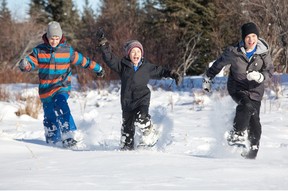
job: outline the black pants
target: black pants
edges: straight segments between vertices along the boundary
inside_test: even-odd
[[[235,131],[243,131],[247,130],[248,132],[248,138],[252,146],[253,145],[258,145],[259,147],[259,142],[261,137],[262,131],[262,129],[260,121],[260,116],[259,118],[260,112],[261,102],[259,101],[251,100],[248,95],[247,95],[243,93],[239,93],[232,96],[233,100],[239,105],[236,108],[236,115],[235,115],[233,127]]]
[[[137,119],[141,118],[146,119],[144,118],[149,118],[150,120],[150,115],[148,114],[149,108],[149,106],[146,105],[140,106],[132,111],[127,112],[125,111],[122,112],[122,120],[123,120],[121,132],[122,136],[126,136],[125,143],[130,144],[132,144],[134,141],[135,127],[135,123]]]

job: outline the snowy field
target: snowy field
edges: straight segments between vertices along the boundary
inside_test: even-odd
[[[104,90],[93,90],[85,92],[72,91],[69,104],[76,123],[78,127],[77,138],[82,141],[78,149],[70,150],[49,146],[44,142],[43,117],[42,109],[37,120],[26,115],[19,117],[15,115],[22,103],[13,101],[0,103],[0,190],[10,190],[14,189],[23,190],[114,190],[205,190],[283,190],[288,189],[288,91],[285,83],[281,84],[283,92],[277,100],[273,91],[267,91],[263,100],[260,116],[263,130],[260,149],[256,160],[243,159],[240,155],[240,149],[227,146],[223,134],[231,128],[234,115],[235,105],[225,91],[215,91],[210,95],[205,95],[198,87],[201,79],[186,78],[181,88],[176,88],[174,82],[170,88],[172,80],[153,81],[150,85],[152,92],[150,111],[154,123],[162,132],[156,147],[149,150],[119,151],[119,144],[121,123],[120,92],[117,84]],[[7,89],[19,92],[24,96],[31,95],[37,95],[37,89],[35,85],[16,84],[4,85]],[[223,83],[216,83],[213,88],[221,87]]]

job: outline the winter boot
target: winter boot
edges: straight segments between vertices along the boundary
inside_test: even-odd
[[[151,147],[155,145],[158,140],[158,134],[156,130],[153,126],[150,119],[150,115],[145,116],[147,117],[137,119],[135,123],[135,125],[141,132],[141,136],[139,144],[139,146],[147,146]]]
[[[152,147],[157,143],[159,136],[159,132],[154,128],[152,124],[147,128],[143,129],[142,136],[139,143],[139,147]]]
[[[147,136],[151,133],[151,129],[152,125],[151,122],[150,115],[146,115],[144,116],[140,114],[140,116],[138,116],[138,117],[135,121],[135,127],[137,127],[142,132],[143,136]]]
[[[243,157],[247,159],[255,159],[257,157],[258,149],[259,151],[259,146],[257,145],[251,145],[249,151],[247,153],[243,154]]]
[[[241,144],[242,146],[242,144],[245,145],[245,139],[246,141],[245,134],[245,133],[241,131],[239,131],[231,130],[228,135],[227,140],[228,144],[232,146],[235,145]]]
[[[122,134],[120,142],[120,146],[121,150],[125,151],[126,150],[134,150],[134,136],[131,135],[127,133],[122,132]]]
[[[58,128],[54,125],[50,126],[52,127],[46,127],[46,126],[44,127],[45,133],[45,135],[46,143],[51,144],[56,144],[60,142],[61,145],[61,136],[60,129]]]
[[[64,148],[67,148],[75,146],[77,143],[77,142],[74,138],[74,132],[72,131],[68,131],[66,132],[62,132],[62,143]]]
[[[65,148],[69,148],[75,146],[77,143],[77,141],[72,138],[68,138],[62,141],[64,149]]]

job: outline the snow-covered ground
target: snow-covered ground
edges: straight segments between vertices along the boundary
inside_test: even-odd
[[[26,115],[19,116],[14,115],[22,103],[13,101],[0,103],[0,190],[13,189],[23,190],[27,189],[42,190],[54,189],[61,190],[102,190],[107,189],[130,190],[162,190],[203,189],[216,190],[263,189],[268,190],[277,189],[288,189],[288,114],[287,87],[283,85],[283,94],[276,100],[273,92],[268,91],[262,103],[261,114],[261,119],[263,131],[259,153],[256,160],[249,160],[241,157],[239,150],[226,145],[224,133],[231,128],[234,115],[235,105],[225,91],[216,91],[211,95],[206,95],[198,88],[200,79],[186,78],[182,88],[176,88],[174,82],[170,88],[171,80],[155,81],[151,83],[152,96],[150,110],[153,121],[158,128],[162,129],[162,134],[155,148],[149,150],[119,151],[119,145],[121,122],[121,113],[119,91],[119,86],[110,86],[104,90],[93,90],[85,92],[72,91],[69,104],[76,123],[79,129],[76,136],[83,141],[77,150],[69,150],[46,145],[44,138],[44,132],[42,123],[43,115],[42,110],[37,120]],[[37,94],[37,89],[35,85],[9,84],[5,88],[20,91],[22,95]]]

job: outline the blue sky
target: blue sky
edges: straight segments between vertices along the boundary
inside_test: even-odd
[[[10,10],[13,17],[14,18],[18,20],[22,20],[26,18],[29,7],[30,0],[7,0],[8,6],[8,7]],[[73,0],[74,4],[80,11],[81,13],[84,4],[85,2],[85,0]],[[89,0],[90,4],[95,11],[99,6],[100,1],[98,0]]]

